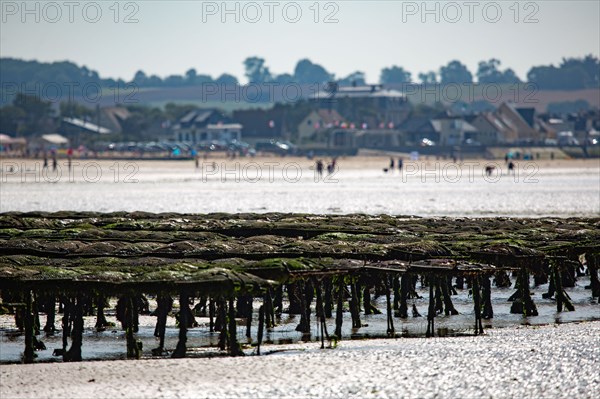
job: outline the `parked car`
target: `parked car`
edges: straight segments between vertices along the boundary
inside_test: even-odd
[[[255,148],[257,152],[263,152],[272,153],[280,155],[290,155],[296,153],[296,146],[289,142],[282,141],[270,140],[271,141],[259,142],[256,143]]]

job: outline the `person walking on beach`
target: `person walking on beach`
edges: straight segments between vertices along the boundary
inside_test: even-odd
[[[390,164],[389,169],[392,173],[395,167],[395,162],[393,157],[390,158]]]
[[[48,156],[46,151],[44,151],[43,156],[44,156],[43,159],[43,168],[41,169],[45,169],[48,168]]]
[[[69,148],[67,152],[68,164],[68,170],[70,171],[72,166],[72,162],[73,150],[72,148]]]
[[[509,161],[508,166],[508,170],[509,174],[513,173],[514,175],[514,170],[515,164],[511,161]]]
[[[56,171],[57,169],[57,162],[56,151],[53,151],[52,153],[52,157],[53,171]]]
[[[403,166],[403,160],[404,159],[400,158],[398,160],[398,168],[399,172],[402,172]]]
[[[322,160],[317,160],[316,165],[316,171],[319,177],[321,177],[323,173],[323,170],[324,166]]]

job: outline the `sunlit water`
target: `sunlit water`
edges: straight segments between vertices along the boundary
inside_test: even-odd
[[[532,297],[536,304],[539,316],[529,317],[510,313],[511,302],[506,300],[515,292],[514,288],[492,288],[492,303],[495,317],[483,321],[484,328],[498,328],[522,324],[537,325],[574,322],[588,320],[600,320],[599,306],[597,299],[592,299],[590,290],[583,288],[591,283],[588,276],[578,278],[575,287],[566,289],[575,308],[573,312],[557,312],[555,300],[542,298],[542,294],[548,290],[548,283],[531,289]],[[126,344],[125,334],[113,313],[116,301],[112,300],[112,309],[107,311],[107,319],[117,325],[102,332],[95,332],[95,316],[86,317],[82,351],[83,359],[125,358]],[[466,287],[451,298],[459,314],[450,316],[438,315],[435,319],[435,336],[473,335],[475,321],[473,301]],[[353,329],[347,301],[344,305],[342,339],[354,339],[386,337],[387,321],[385,295],[372,299],[382,314],[366,316],[361,312],[361,328]],[[408,300],[409,317],[404,319],[394,317],[395,332],[398,337],[423,337],[427,328],[428,288],[418,285],[417,290],[421,298]],[[305,338],[296,328],[301,316],[283,313],[274,328],[266,330],[264,340],[266,344],[283,344],[306,339],[319,342],[320,334],[313,301],[311,319],[311,336]],[[14,318],[9,315],[0,316],[0,362],[19,362],[23,352],[24,334],[15,329]],[[218,346],[219,332],[209,332],[209,319],[205,317],[196,317],[199,326],[187,330],[187,347],[197,349]],[[156,318],[152,316],[140,316],[140,330],[135,336],[143,342],[143,357],[151,357],[151,349],[158,346],[158,339],[153,336]],[[54,349],[62,348],[61,315],[57,315],[55,326],[58,332],[53,336],[47,338],[43,332],[40,338],[49,349],[37,352],[37,361],[49,361],[62,359],[51,355]],[[256,343],[258,306],[262,304],[258,299],[255,303],[250,341],[246,339],[245,319],[238,319],[237,336],[240,342]],[[177,343],[179,330],[172,314],[167,321],[165,347],[172,351]],[[334,333],[336,314],[326,322],[329,335]],[[412,303],[417,307],[422,317],[412,317]],[[265,347],[264,352],[275,351],[277,347]],[[41,326],[45,325],[45,316],[41,315]],[[151,310],[156,306],[151,299]]]
[[[380,169],[345,169],[343,163],[333,176],[317,179],[309,161],[286,164],[280,161],[276,168],[260,162],[250,167],[230,165],[228,170],[217,163],[217,170],[203,169],[195,170],[189,162],[178,168],[161,167],[158,163],[127,168],[123,162],[118,164],[119,174],[107,162],[99,167],[77,167],[70,178],[65,170],[55,183],[50,172],[46,178],[39,174],[8,173],[5,168],[0,191],[0,211],[121,211],[180,212],[202,213],[219,212],[289,212],[338,214],[355,213],[433,216],[520,216],[524,217],[553,216],[559,217],[600,215],[600,160],[598,166],[555,168],[523,164],[516,175],[494,173],[490,178],[483,175],[481,163],[471,168],[464,164],[460,173],[452,167],[429,165],[427,171],[423,165],[407,164],[403,172],[385,173]],[[95,183],[98,169],[102,174]]]

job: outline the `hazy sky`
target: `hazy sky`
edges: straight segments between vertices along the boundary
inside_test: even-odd
[[[140,1],[130,2],[100,1],[95,2],[59,0],[55,2],[29,2],[1,0],[0,56],[48,61],[69,60],[98,71],[102,77],[118,77],[129,80],[138,69],[164,77],[170,74],[182,74],[191,67],[215,77],[225,71],[243,80],[243,59],[256,55],[263,57],[273,73],[291,72],[299,59],[308,58],[341,77],[357,70],[366,72],[368,81],[377,82],[382,67],[400,65],[412,72],[415,80],[418,72],[438,69],[452,59],[460,59],[475,73],[478,61],[494,57],[500,59],[503,67],[512,67],[522,79],[532,65],[559,63],[562,57],[580,56],[600,53],[600,1],[499,1],[495,2],[459,1],[455,2],[359,1],[318,2],[310,1],[205,2],[197,1]],[[226,7],[231,13],[223,13]]]

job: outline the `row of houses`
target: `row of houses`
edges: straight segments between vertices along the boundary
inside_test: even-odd
[[[599,121],[598,113],[590,115],[577,115],[560,118],[537,114],[535,108],[521,107],[511,103],[503,103],[492,110],[468,115],[455,115],[447,110],[439,109],[439,113],[433,113],[431,108],[425,111],[410,103],[401,91],[387,89],[381,85],[339,87],[331,85],[313,95],[309,102],[274,106],[268,109],[256,109],[238,110],[228,115],[218,109],[193,109],[176,121],[169,121],[144,133],[148,140],[169,140],[197,145],[215,141],[244,141],[251,144],[269,139],[289,140],[305,148],[364,148],[385,149],[414,146],[483,146],[525,144],[538,144],[557,139],[562,133],[569,132],[582,138],[593,129],[600,130],[600,126],[594,125],[594,120]],[[103,141],[97,136],[108,136],[113,133],[122,133],[126,136],[127,121],[131,114],[125,107],[112,107],[98,108],[93,121],[74,118],[63,118],[58,133],[66,137],[74,147],[87,141]]]
[[[173,138],[177,141],[189,142],[194,144],[209,140],[239,140],[252,141],[268,139],[290,139],[303,147],[348,148],[387,148],[407,146],[460,146],[464,145],[483,146],[525,144],[540,144],[557,138],[558,134],[567,130],[583,135],[592,128],[591,123],[593,119],[584,117],[568,122],[554,118],[542,118],[537,115],[535,109],[518,107],[510,103],[503,103],[493,111],[463,116],[456,116],[443,112],[433,117],[405,115],[402,119],[391,121],[375,120],[370,123],[365,122],[355,123],[332,107],[310,109],[290,133],[283,130],[280,122],[269,118],[268,110],[247,111],[243,113],[243,122],[226,116],[217,110],[195,110],[184,116],[173,128]],[[248,129],[246,123],[251,125],[253,129]]]
[[[502,103],[492,111],[457,116],[445,111],[435,115],[414,115],[414,109],[400,91],[386,89],[380,85],[365,86],[335,87],[315,93],[308,108],[301,114],[282,108],[235,111],[230,118],[217,110],[198,110],[190,112],[173,126],[173,140],[195,143],[210,140],[242,140],[252,142],[267,139],[281,139],[290,140],[304,147],[344,148],[349,147],[383,148],[426,145],[448,146],[479,145],[483,146],[525,144],[541,144],[557,139],[558,135],[569,130],[576,136],[584,136],[593,128],[594,116],[578,115],[572,120],[552,118],[537,114],[534,107],[521,107],[511,103]]]

